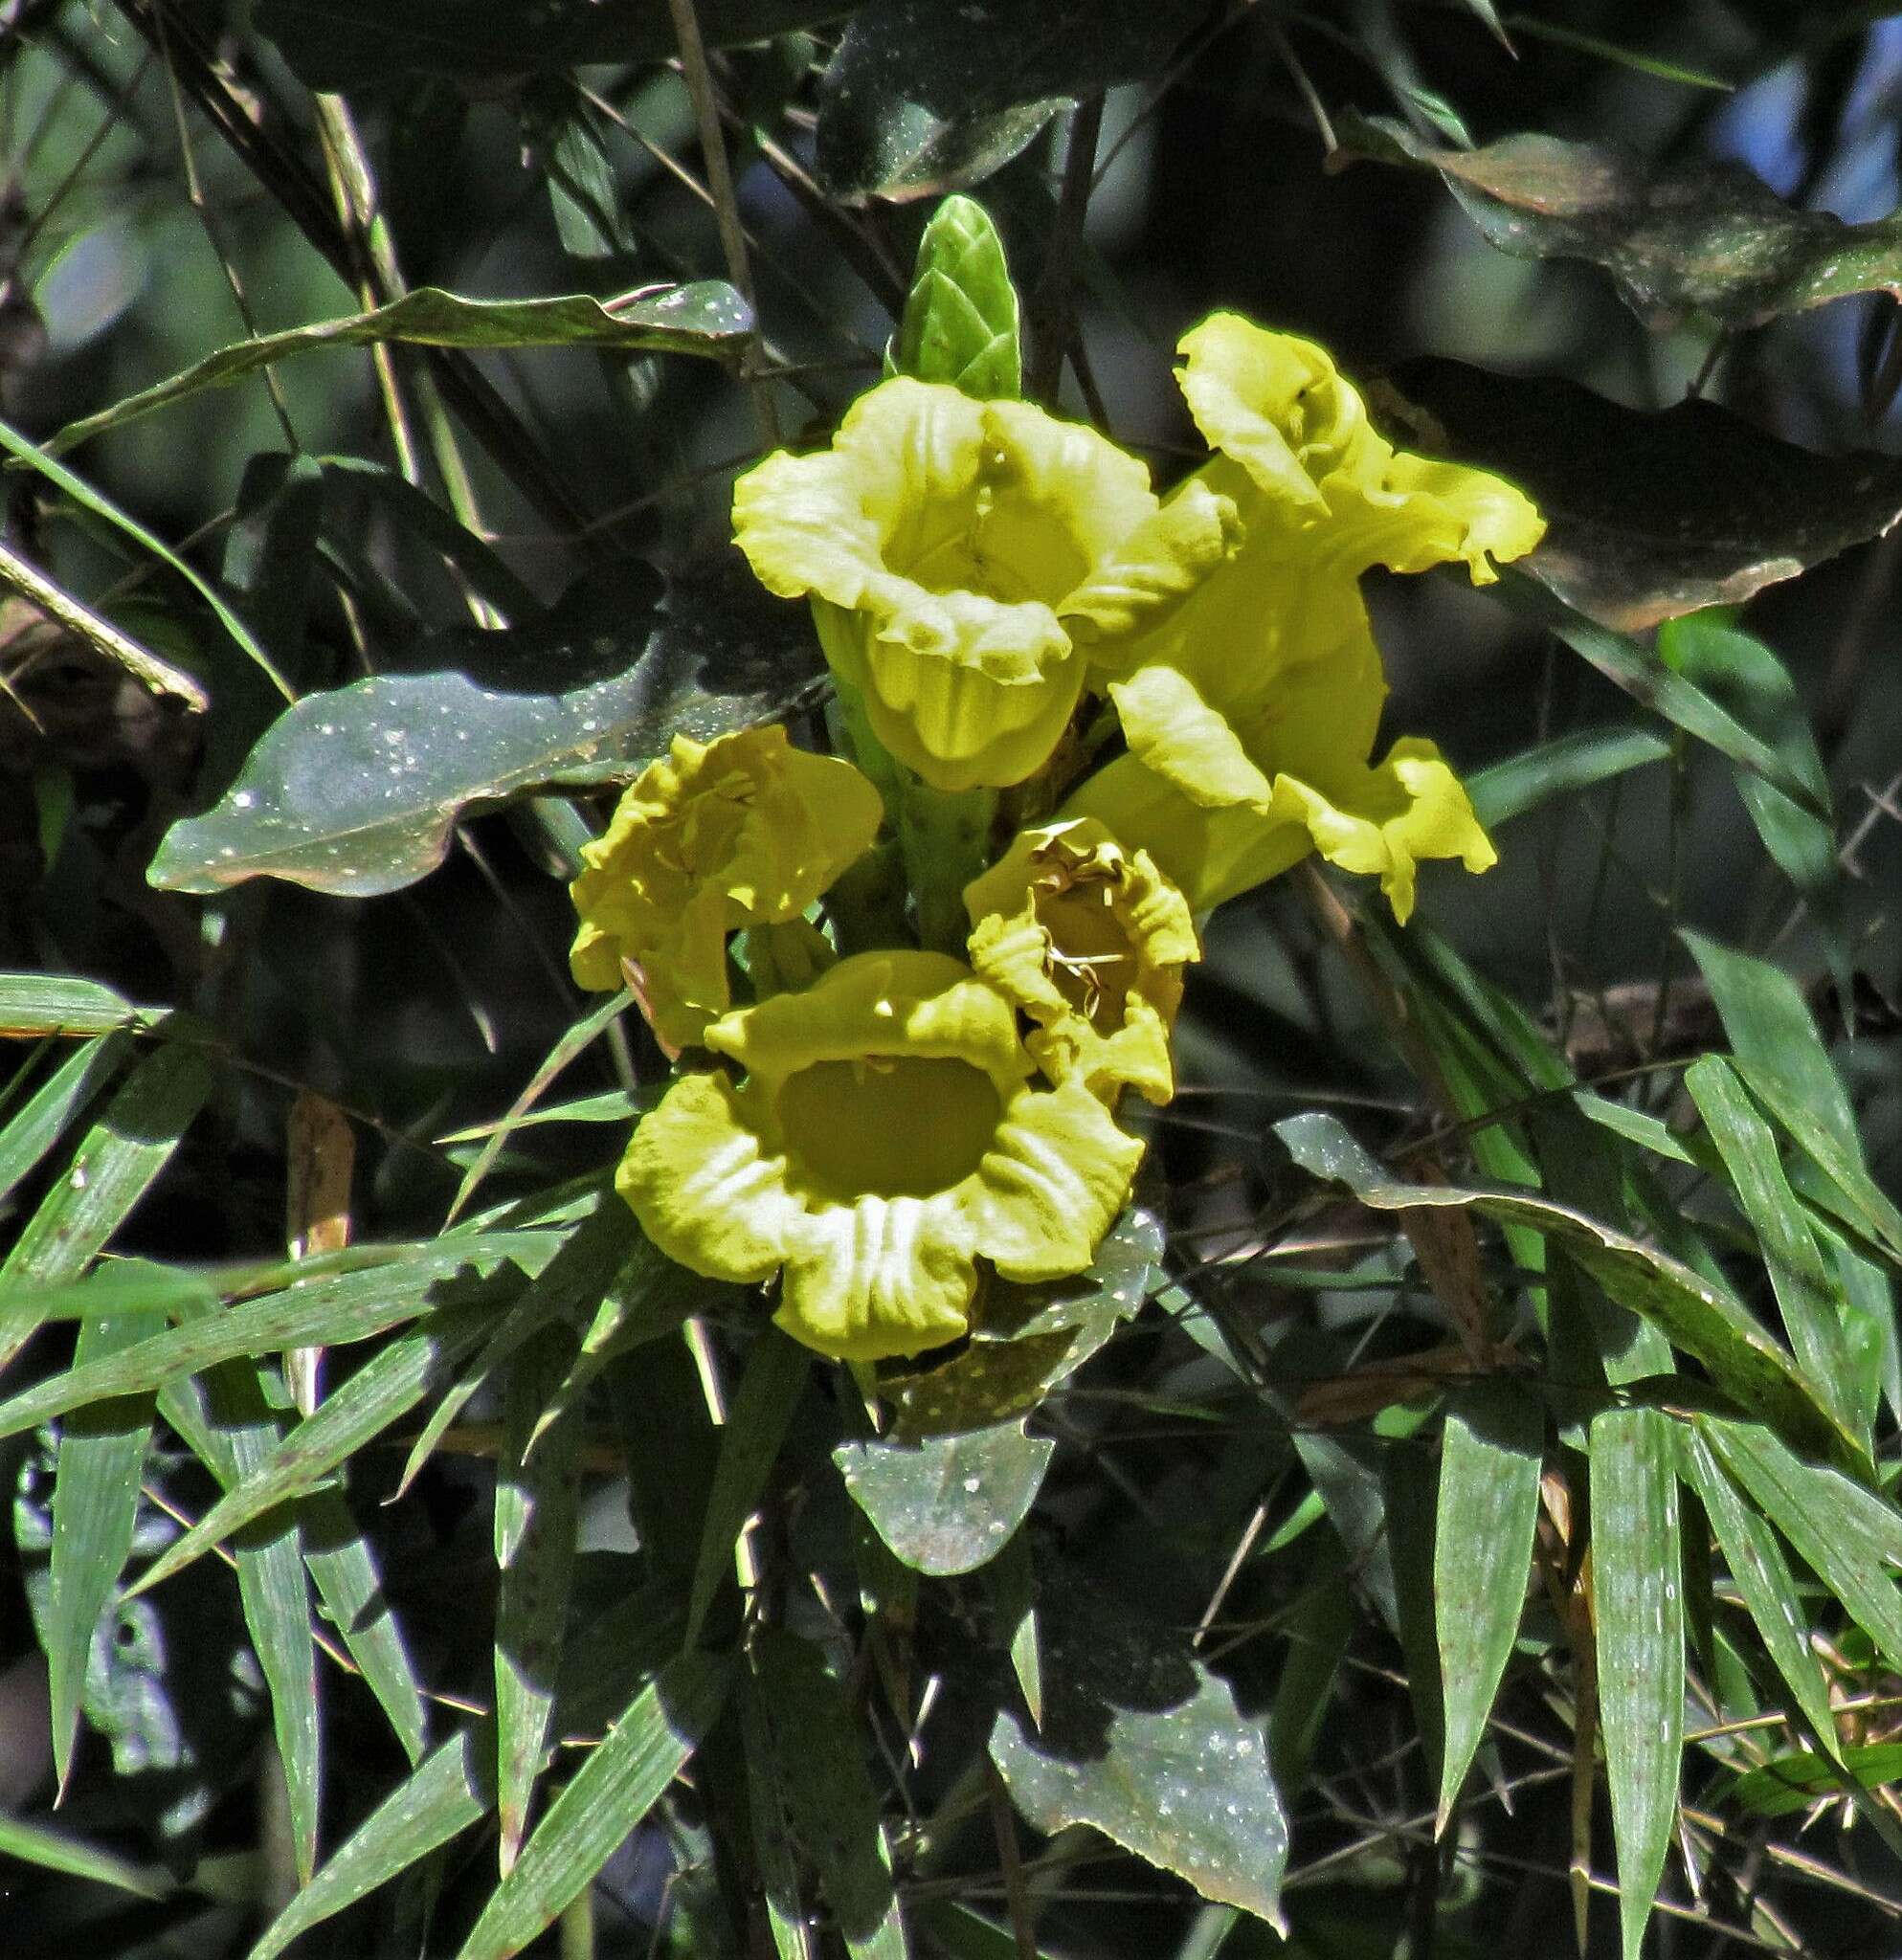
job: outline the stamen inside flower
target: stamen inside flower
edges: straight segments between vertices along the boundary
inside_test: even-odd
[[[1112,1033],[1125,1019],[1127,994],[1137,983],[1139,969],[1129,929],[1112,909],[1112,894],[1106,881],[1096,879],[1040,891],[1036,902],[1037,920],[1050,937],[1052,978],[1070,1005],[1102,1033]]]
[[[778,1125],[787,1144],[791,1179],[817,1195],[848,1198],[868,1192],[885,1198],[925,1196],[950,1190],[975,1169],[995,1139],[1003,1103],[988,1073],[959,1058],[869,1056],[816,1063],[789,1077],[779,1090],[775,1105]]]

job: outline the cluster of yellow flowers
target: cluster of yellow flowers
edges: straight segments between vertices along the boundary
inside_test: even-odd
[[[894,377],[859,399],[825,452],[770,457],[735,487],[735,537],[760,580],[777,595],[809,598],[858,763],[795,750],[777,726],[674,746],[629,791],[572,890],[582,924],[571,965],[584,987],[631,987],[666,1047],[705,1052],[637,1128],[616,1183],[657,1246],[696,1272],[748,1283],[781,1278],[779,1325],[819,1352],[857,1361],[917,1353],[965,1333],[984,1266],[1014,1281],[1082,1273],[1128,1197],[1143,1146],[1116,1121],[1126,1089],[1161,1103],[1174,1093],[1171,1035],[1201,913],[1316,852],[1348,871],[1377,876],[1398,918],[1411,910],[1418,860],[1451,857],[1481,872],[1495,857],[1462,787],[1431,743],[1407,738],[1372,762],[1385,682],[1358,584],[1370,566],[1408,572],[1461,559],[1478,583],[1538,542],[1542,522],[1524,495],[1488,474],[1395,451],[1318,345],[1220,314],[1184,338],[1181,384],[1212,458],[1163,501],[1140,462],[1096,433],[1018,401],[973,399],[950,386]],[[951,810],[979,841],[954,944],[926,901],[932,861],[907,853],[915,910],[906,944],[883,944],[844,874],[895,830]],[[1051,819],[996,838],[997,791]]]

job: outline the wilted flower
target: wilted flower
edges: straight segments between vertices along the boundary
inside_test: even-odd
[[[604,835],[582,848],[586,869],[570,889],[582,924],[570,956],[576,984],[595,991],[633,986],[660,1041],[675,1050],[700,1041],[703,1028],[730,1005],[726,938],[743,926],[794,921],[871,844],[882,818],[882,801],[870,782],[849,763],[795,749],[781,726],[768,725],[723,736],[704,746],[683,735],[626,791]]]
[[[842,959],[808,990],[733,1012],[705,1030],[704,1044],[745,1069],[742,1082],[721,1072],[683,1075],[636,1130],[616,1184],[657,1247],[705,1276],[758,1283],[783,1274],[779,1325],[824,1354],[860,1361],[919,1352],[964,1333],[981,1258],[1012,1281],[1041,1281],[1084,1271],[1126,1200],[1141,1148],[1078,1080],[1046,1090],[1018,1036],[1012,1002],[947,954],[902,950]]]
[[[1177,597],[1225,548],[1215,505],[1185,506],[1169,527],[1153,524],[1159,507],[1142,464],[1092,431],[1018,401],[975,401],[949,386],[895,377],[855,402],[829,449],[807,456],[773,455],[738,481],[734,498],[735,538],[764,585],[782,596],[807,595],[832,669],[860,697],[878,741],[933,788],[949,793],[1024,781],[1050,756],[1079,699],[1085,672],[1076,632],[1099,633],[1098,609],[1110,609],[1125,629],[1160,596]]]
[[[1070,797],[1064,813],[1102,817],[1124,839],[1147,849],[1200,911],[1285,869],[1311,849],[1348,869],[1377,876],[1399,919],[1411,910],[1417,859],[1451,856],[1481,871],[1496,859],[1458,781],[1429,742],[1403,740],[1376,766],[1370,761],[1387,684],[1356,582],[1376,563],[1405,573],[1462,559],[1477,583],[1493,578],[1492,559],[1519,556],[1538,542],[1543,523],[1523,494],[1487,473],[1398,452],[1369,425],[1361,400],[1318,345],[1220,314],[1185,337],[1182,386],[1201,432],[1220,453],[1175,497],[1217,497],[1233,504],[1243,535],[1232,556],[1175,602],[1153,607],[1091,647],[1093,678],[1114,700],[1129,749]]]
[[[1126,852],[1102,823],[1082,818],[1023,832],[997,864],[969,886],[964,897],[973,924],[969,947],[973,967],[1038,1025],[1026,1044],[1051,1080],[1077,1079],[1109,1100],[1126,1084],[1159,1103],[1175,1093],[1169,1038],[1182,996],[1184,967],[1200,956],[1188,902],[1145,852]]]

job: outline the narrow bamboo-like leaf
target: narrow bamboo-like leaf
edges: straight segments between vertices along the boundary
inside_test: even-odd
[[[170,1011],[138,1007],[103,984],[72,976],[16,972],[0,973],[0,1037],[16,1038],[100,1036],[117,1031],[154,1030],[163,1025]]]
[[[247,1960],[273,1960],[308,1930],[352,1905],[482,1819],[493,1806],[493,1737],[487,1724],[458,1733],[430,1753],[408,1780],[392,1793],[299,1892],[252,1949]]]
[[[574,1344],[571,1328],[551,1324],[527,1342],[509,1363],[494,1508],[494,1547],[499,1576],[494,1646],[501,1867],[505,1876],[520,1851],[548,1733],[576,1544],[582,1426],[571,1418],[553,1425],[530,1459],[527,1450],[548,1397],[559,1381]]]
[[[1812,1734],[1833,1752],[1840,1748],[1826,1681],[1807,1635],[1807,1614],[1775,1533],[1742,1499],[1700,1433],[1686,1429],[1679,1437],[1683,1469],[1702,1503],[1726,1563],[1768,1655],[1783,1680]]]
[[[1593,1589],[1597,1631],[1598,1686],[1616,1847],[1624,1960],[1637,1960],[1675,1827],[1684,1711],[1684,1621],[1679,1588],[1681,1554],[1672,1420],[1657,1410],[1611,1410],[1595,1417],[1590,1430]]]
[[[1721,1389],[1745,1407],[1762,1414],[1798,1442],[1864,1475],[1868,1458],[1859,1440],[1837,1420],[1789,1357],[1715,1281],[1569,1206],[1520,1192],[1399,1184],[1332,1117],[1311,1114],[1285,1120],[1273,1128],[1297,1161],[1316,1175],[1347,1183],[1365,1205],[1386,1211],[1427,1205],[1471,1205],[1502,1221],[1526,1224],[1553,1237],[1612,1298],[1702,1362]]]
[[[57,1448],[47,1602],[41,1621],[47,1660],[56,1774],[62,1791],[69,1773],[95,1629],[113,1597],[134,1539],[152,1409],[150,1394],[91,1404],[73,1413],[62,1429]],[[76,1363],[117,1353],[144,1331],[141,1321],[110,1317],[82,1322],[76,1345]]]
[[[959,1435],[928,1437],[918,1441],[846,1442],[833,1452],[849,1492],[892,1552],[906,1565],[936,1577],[974,1570],[1000,1550],[1030,1510],[1057,1446],[1050,1439],[1027,1437],[1022,1418]]]
[[[1035,1567],[1026,1532],[1021,1528],[1013,1534],[1005,1548],[982,1569],[996,1633],[1006,1643],[1018,1685],[1034,1727],[1041,1727],[1043,1704],[1041,1655],[1037,1614]]]
[[[1685,1072],[1684,1082],[1720,1153],[1742,1209],[1757,1234],[1794,1350],[1844,1426],[1865,1437],[1879,1387],[1872,1370],[1859,1380],[1832,1279],[1782,1169],[1775,1138],[1728,1063],[1718,1057],[1704,1057]]]
[[[779,1960],[814,1960],[812,1938],[800,1894],[797,1848],[793,1839],[776,1775],[768,1715],[759,1682],[750,1666],[741,1671],[738,1686],[753,1846],[771,1932]]]
[[[1846,1747],[1834,1761],[1806,1750],[1785,1753],[1730,1782],[1722,1793],[1723,1800],[1760,1816],[1779,1816],[1812,1808],[1820,1799],[1847,1787],[1876,1788],[1902,1780],[1902,1744],[1879,1743]]]
[[[270,1694],[273,1726],[289,1799],[293,1844],[301,1883],[309,1884],[315,1868],[320,1805],[320,1724],[309,1590],[299,1528],[292,1514],[248,1526],[233,1547],[245,1622]],[[264,1462],[280,1435],[256,1363],[234,1359],[209,1370],[203,1384],[175,1385],[160,1392],[160,1410],[221,1484],[230,1489]]]
[[[0,1268],[0,1366],[17,1352],[41,1321],[30,1304],[17,1303],[27,1286],[74,1281],[101,1250],[161,1171],[209,1092],[212,1077],[204,1057],[194,1049],[168,1044],[147,1057],[121,1087],[78,1147],[66,1177],[47,1193]]]
[[[142,1573],[134,1592],[150,1590],[264,1514],[315,1489],[321,1480],[420,1402],[490,1325],[494,1314],[486,1304],[449,1308],[431,1316],[422,1330],[393,1340],[291,1430],[242,1481],[230,1489]]]
[[[1761,1426],[1699,1416],[1698,1425],[1721,1463],[1787,1539],[1893,1666],[1902,1666],[1902,1601],[1892,1569],[1902,1563],[1902,1520],[1890,1503],[1833,1470],[1802,1461]]]
[[[851,1953],[899,1960],[907,1950],[880,1815],[851,1703],[814,1644],[780,1628],[767,1628],[753,1642],[754,1662],[779,1798],[794,1834],[812,1862]]]
[[[56,457],[97,434],[209,388],[224,386],[298,352],[324,345],[369,345],[392,343],[435,346],[499,348],[585,345],[624,352],[665,351],[724,358],[750,327],[750,312],[736,291],[723,282],[705,281],[648,294],[632,293],[607,304],[585,294],[518,301],[477,301],[425,286],[372,311],[238,342],[104,411],[69,423],[45,448]]]
[[[1485,1729],[1518,1628],[1525,1598],[1537,1509],[1543,1441],[1542,1414],[1536,1399],[1507,1383],[1479,1383],[1457,1393],[1447,1405],[1434,1539],[1435,1624],[1445,1717],[1445,1744],[1436,1829],[1443,1832]]]
[[[145,1898],[163,1898],[172,1887],[165,1872],[145,1870],[60,1832],[0,1814],[0,1857],[93,1882]]]
[[[1440,1462],[1424,1450],[1399,1445],[1385,1451],[1381,1467],[1388,1541],[1398,1612],[1397,1627],[1427,1778],[1436,1791],[1443,1781],[1445,1756],[1444,1698],[1440,1669],[1435,1576],[1435,1550]]]
[[[1017,398],[1021,392],[1019,308],[1001,240],[986,210],[972,198],[952,194],[942,201],[922,234],[912,283],[887,362],[889,370],[924,381],[950,385],[977,399]]]
[[[123,1034],[92,1039],[66,1058],[0,1129],[0,1200],[4,1200],[45,1157],[69,1125],[124,1061],[131,1045]]]
[[[1466,786],[1477,816],[1490,830],[1558,797],[1574,794],[1668,756],[1669,739],[1649,728],[1612,727],[1576,731],[1491,766],[1468,778]]]
[[[507,1876],[500,1883],[458,1955],[458,1960],[509,1960],[562,1913],[658,1800],[715,1721],[729,1686],[730,1662],[722,1657],[693,1651],[677,1658],[626,1709],[555,1799]]]
[[[767,1484],[811,1370],[812,1353],[770,1322],[757,1337],[721,1435],[689,1596],[687,1644],[696,1642],[724,1578],[731,1572],[735,1545]]]
[[[555,1233],[520,1232],[444,1239],[404,1262],[306,1282],[235,1306],[220,1317],[153,1334],[119,1354],[62,1373],[0,1404],[0,1437],[20,1433],[92,1400],[153,1389],[232,1358],[309,1344],[337,1346],[371,1338],[407,1320],[475,1297],[498,1298],[498,1270],[515,1262],[544,1260],[562,1241]],[[11,1289],[0,1301],[6,1310],[32,1296],[23,1289]]]

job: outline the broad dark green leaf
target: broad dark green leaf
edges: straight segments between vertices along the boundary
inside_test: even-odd
[[[913,198],[975,184],[1017,155],[1064,102],[1115,82],[1145,78],[1162,68],[1177,45],[1211,11],[1207,0],[971,0],[950,7],[933,0],[871,0],[856,11],[821,84],[817,155],[819,179],[832,194],[847,201]]]
[[[1026,1436],[1023,1418],[988,1428],[918,1439],[843,1443],[833,1452],[849,1492],[894,1555],[913,1569],[940,1578],[975,1570],[1000,1551],[1030,1509],[1056,1448],[1053,1440]]]
[[[765,1489],[811,1371],[812,1353],[770,1322],[758,1334],[722,1432],[689,1596],[687,1645],[697,1639],[723,1580],[732,1571],[735,1546]]]
[[[749,309],[733,288],[718,280],[626,295],[606,304],[587,295],[507,301],[473,300],[427,286],[370,311],[234,343],[167,380],[63,428],[46,447],[56,457],[101,433],[210,388],[223,386],[305,349],[328,345],[365,346],[385,344],[470,348],[588,346],[622,352],[662,351],[726,358],[752,327]]]
[[[1571,795],[1668,756],[1669,739],[1653,730],[1642,728],[1604,728],[1574,732],[1491,766],[1466,779],[1475,813],[1488,828],[1496,828],[1556,798]]]
[[[1543,1416],[1537,1398],[1508,1383],[1479,1383],[1458,1392],[1447,1404],[1434,1539],[1435,1622],[1445,1722],[1445,1747],[1440,1786],[1438,1830],[1443,1830],[1486,1727],[1518,1630],[1530,1570],[1543,1451]]]
[[[1785,1176],[1774,1134],[1728,1063],[1719,1057],[1704,1057],[1688,1069],[1683,1080],[1722,1159],[1742,1210],[1756,1232],[1794,1351],[1844,1426],[1866,1437],[1878,1392],[1875,1347],[1853,1348],[1835,1281]]]
[[[1429,1205],[1469,1205],[1505,1222],[1527,1225],[1560,1242],[1570,1257],[1615,1300],[1703,1363],[1719,1388],[1745,1408],[1772,1421],[1790,1438],[1864,1475],[1868,1459],[1860,1442],[1839,1423],[1785,1352],[1718,1283],[1657,1250],[1567,1206],[1522,1192],[1399,1184],[1359,1147],[1335,1118],[1305,1114],[1274,1125],[1275,1133],[1298,1162],[1317,1176],[1347,1183],[1364,1204],[1387,1212]]]
[[[1849,226],[1826,211],[1794,209],[1750,170],[1730,159],[1655,165],[1626,150],[1525,132],[1472,150],[1436,147],[1396,122],[1350,116],[1338,121],[1337,167],[1358,156],[1434,168],[1491,244],[1519,257],[1584,259],[1608,271],[1624,301],[1652,328],[1664,329],[1691,315],[1706,315],[1732,331],[1853,294],[1902,289],[1902,217]]]
[[[1624,1960],[1637,1960],[1676,1823],[1678,1780],[1683,1743],[1685,1658],[1675,1443],[1671,1418],[1655,1409],[1610,1410],[1594,1417],[1590,1430],[1592,1548],[1600,1710],[1616,1845]]]
[[[989,1427],[1029,1411],[1110,1339],[1119,1325],[1138,1312],[1160,1279],[1163,1241],[1160,1226],[1152,1214],[1134,1208],[1123,1214],[1106,1236],[1087,1274],[1033,1287],[992,1280],[970,1345],[951,1360],[915,1374],[895,1372],[881,1379],[881,1391],[896,1403],[895,1437],[912,1438]]]
[[[212,1073],[207,1057],[195,1048],[167,1044],[146,1057],[117,1092],[78,1147],[67,1174],[45,1195],[0,1265],[0,1366],[16,1354],[40,1323],[41,1316],[32,1301],[32,1288],[74,1281],[103,1249],[164,1168],[211,1090]]]
[[[134,1540],[152,1411],[150,1394],[93,1403],[73,1412],[62,1428],[56,1452],[48,1586],[41,1634],[47,1660],[56,1774],[62,1791],[68,1778],[95,1632],[116,1591]],[[132,1317],[102,1317],[82,1321],[75,1348],[75,1365],[112,1355],[138,1338],[145,1325]]]
[[[750,1666],[743,1670],[737,1683],[753,1848],[770,1929],[779,1960],[815,1960],[813,1938],[801,1894],[798,1854],[782,1798],[767,1712],[758,1677]]]
[[[517,1861],[496,1889],[458,1955],[458,1960],[508,1960],[551,1924],[596,1874],[668,1787],[716,1719],[727,1692],[732,1663],[726,1658],[696,1652],[679,1656],[617,1718],[547,1811]]]
[[[559,621],[503,632],[446,634],[431,644],[438,672],[378,676],[297,702],[267,730],[232,789],[209,813],[176,823],[162,841],[149,877],[164,888],[210,893],[257,876],[280,877],[335,896],[366,897],[403,888],[440,864],[461,811],[547,783],[597,783],[633,775],[682,732],[704,742],[806,703],[822,667],[802,610],[773,603],[755,583],[724,567],[717,574],[676,580],[664,610],[609,631],[579,632]]]
[[[494,1638],[495,1718],[497,1730],[501,1870],[506,1874],[519,1855],[548,1735],[576,1547],[583,1428],[572,1415],[539,1432],[542,1414],[571,1357],[575,1336],[571,1326],[555,1323],[542,1327],[509,1359],[493,1514],[493,1543],[499,1578]]]
[[[1868,450],[1828,457],[1784,441],[1719,405],[1698,397],[1652,413],[1629,408],[1557,377],[1499,375],[1451,359],[1430,356],[1400,365],[1389,384],[1422,418],[1409,429],[1409,446],[1498,472],[1533,496],[1549,526],[1538,547],[1519,564],[1578,611],[1618,632],[1638,633],[1667,618],[1744,599],[1887,529],[1902,507],[1902,460]]]
[[[1000,1712],[991,1734],[990,1752],[1018,1809],[1037,1829],[1051,1836],[1072,1824],[1089,1824],[1141,1858],[1183,1879],[1206,1898],[1235,1904],[1280,1927],[1279,1894],[1288,1831],[1260,1726],[1239,1714],[1230,1686],[1204,1669],[1180,1637],[1133,1621],[1066,1577],[1042,1587],[1045,1704],[1041,1730],[1030,1734],[1013,1711]]]
[[[907,1950],[879,1809],[851,1702],[814,1644],[782,1629],[768,1628],[754,1640],[753,1659],[778,1801],[794,1838],[809,1857],[850,1952],[901,1960]]]
[[[1000,238],[986,210],[971,198],[955,195],[946,198],[925,229],[899,330],[886,355],[890,370],[924,381],[950,385],[977,399],[1016,398],[1021,393],[1021,357],[1018,302]]]
[[[1683,1469],[1705,1509],[1728,1569],[1768,1655],[1783,1680],[1811,1732],[1828,1748],[1836,1748],[1836,1726],[1824,1674],[1809,1640],[1807,1612],[1775,1534],[1759,1514],[1745,1502],[1713,1456],[1704,1436],[1688,1429],[1679,1437]]]
[[[293,71],[312,89],[331,90],[386,84],[394,74],[415,73],[473,80],[569,70],[578,64],[649,62],[667,59],[676,53],[671,15],[657,0],[549,0],[536,8],[496,6],[493,0],[407,0],[394,10],[382,0],[262,0],[256,11],[257,30],[275,41]],[[754,41],[835,18],[851,11],[851,0],[695,0],[704,40],[715,47]]]

